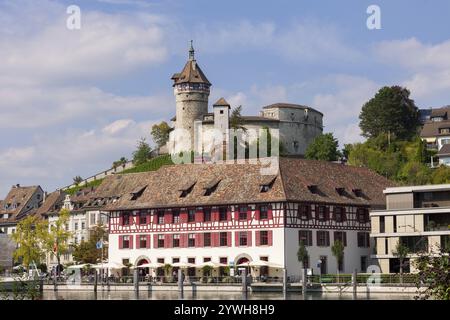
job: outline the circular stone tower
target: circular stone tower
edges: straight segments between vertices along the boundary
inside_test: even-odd
[[[175,129],[184,129],[190,132],[190,145],[185,139],[182,146],[178,145],[177,150],[194,150],[194,121],[199,120],[203,120],[203,116],[208,113],[208,100],[211,84],[206,77],[196,62],[194,55],[194,49],[191,40],[191,44],[189,52],[189,59],[180,73],[175,73],[171,78],[174,82],[173,86],[176,99],[176,110]]]

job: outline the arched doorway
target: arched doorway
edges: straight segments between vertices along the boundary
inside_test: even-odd
[[[252,261],[250,257],[247,255],[241,255],[240,257],[236,258],[236,264],[235,264],[237,267],[237,274],[240,275],[242,274],[244,268],[246,270],[246,274],[249,275],[251,274],[251,268],[248,266],[243,267],[238,265],[245,263],[250,262]]]
[[[150,263],[150,259],[149,259],[146,257],[140,257],[137,259],[137,263],[135,264],[137,267],[142,265]],[[144,278],[149,275],[150,270],[148,269],[150,268],[138,268],[138,272],[140,277]],[[143,280],[145,279],[141,279],[141,281]]]

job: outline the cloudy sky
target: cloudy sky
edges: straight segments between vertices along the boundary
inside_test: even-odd
[[[181,70],[187,58],[188,41],[193,38],[198,62],[213,85],[210,104],[222,95],[234,106],[242,104],[245,114],[256,114],[262,106],[276,102],[307,104],[324,112],[325,132],[333,132],[342,144],[361,140],[358,124],[358,115],[361,107],[381,86],[398,84],[407,86],[419,107],[427,108],[450,104],[450,1],[437,1],[369,1],[220,1],[74,0],[0,0],[0,200],[12,185],[18,183],[24,185],[39,184],[49,191],[71,183],[75,175],[86,177],[110,167],[112,162],[122,156],[130,158],[138,138],[149,136],[151,125],[174,116],[175,106],[170,77]],[[81,8],[81,30],[70,30],[66,28],[67,7],[73,3]],[[381,30],[369,30],[366,25],[367,7],[376,3],[381,9]]]

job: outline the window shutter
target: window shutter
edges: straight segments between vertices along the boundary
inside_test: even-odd
[[[147,239],[146,244],[146,248],[151,248],[150,241],[151,241],[150,237],[151,239],[150,235],[147,235],[146,237]]]
[[[234,220],[239,221],[239,207],[237,207],[237,211],[235,206],[234,216]]]
[[[326,245],[329,246],[330,246],[330,235],[329,231],[325,231],[326,239]]]
[[[120,212],[118,216],[119,222],[119,226],[123,226],[123,212]]]
[[[172,221],[172,212],[167,211],[167,212],[164,213],[164,220],[165,224],[169,224],[172,223],[173,219]]]
[[[307,205],[307,207],[308,219],[312,219],[312,205]]]
[[[158,216],[157,211],[154,211],[153,214],[153,224],[157,224],[158,222]]]
[[[213,209],[211,214],[212,216],[212,221],[219,221],[219,209],[216,207],[214,210]]]
[[[151,215],[149,210],[146,214],[146,224],[150,224],[151,219]]]
[[[313,235],[312,231],[307,231],[307,238],[308,236],[307,241],[309,246],[312,246],[313,244],[313,239],[312,241]]]
[[[271,246],[273,245],[273,232],[274,231],[270,230],[268,232],[268,245]]]
[[[252,211],[250,206],[247,206],[247,221],[251,221],[252,219]]]
[[[119,236],[119,249],[123,249],[123,236]]]
[[[227,209],[227,221],[231,221],[232,219],[232,214],[229,207]]]
[[[256,236],[255,244],[256,246],[260,246],[260,241],[261,243],[260,238],[260,231],[255,231],[255,238]]]
[[[138,235],[136,235],[136,249],[140,249],[140,236]]]
[[[227,246],[230,247],[232,246],[232,232],[227,232]]]
[[[129,216],[129,225],[132,225],[134,222],[133,216],[135,215],[131,214]]]
[[[344,246],[347,246],[347,239],[346,234],[348,233],[344,232],[343,231],[343,236]]]
[[[260,220],[260,206],[255,206],[255,218],[256,220]]]
[[[130,235],[130,244],[129,249],[133,249],[133,237],[134,236]]]
[[[220,246],[220,232],[215,232],[217,233],[214,233],[215,242],[215,246],[218,247]]]
[[[140,214],[139,210],[136,214],[136,219],[135,220],[137,225],[141,224],[140,223]]]
[[[272,205],[268,205],[268,218],[269,220],[273,219],[273,212]]]
[[[158,248],[158,236],[159,235],[155,234],[153,236],[153,248],[156,248],[154,249]]]
[[[203,234],[199,233],[198,233],[196,234],[195,235],[195,247],[203,247],[202,243],[201,245],[201,240],[204,236],[204,232]]]
[[[319,207],[317,204],[315,207],[315,219],[318,220],[319,220]]]
[[[172,243],[171,242],[172,236],[170,234],[166,234],[164,238],[164,248],[170,248],[172,247]]]
[[[195,216],[195,221],[198,222],[203,222],[204,220],[204,214],[202,210],[197,210]]]
[[[252,246],[252,231],[248,231],[247,234],[247,246],[250,246],[248,247]]]
[[[181,234],[180,237],[181,247],[186,248],[188,244],[187,241],[188,243],[188,234],[184,233],[186,234]]]
[[[324,211],[325,221],[331,220],[330,219],[330,208],[329,206],[325,206],[325,213]]]
[[[187,223],[188,219],[188,215],[187,211],[180,211],[180,222],[183,223]]]
[[[237,231],[235,231],[235,245],[236,247],[240,246],[239,239],[239,232]]]

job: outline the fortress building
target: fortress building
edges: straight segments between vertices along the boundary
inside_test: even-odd
[[[222,131],[223,141],[227,141],[228,129],[230,129],[230,113],[231,106],[223,97],[212,105],[212,113],[208,109],[208,101],[211,84],[197,63],[194,54],[194,49],[191,42],[189,53],[189,59],[180,73],[176,73],[172,76],[174,92],[176,99],[176,115],[172,120],[174,129],[181,129],[182,133],[176,138],[172,138],[168,147],[170,152],[176,152],[194,150],[196,136],[202,136],[204,145],[208,144],[207,140],[212,138],[210,132],[214,129]],[[264,107],[258,116],[242,116],[243,128],[259,130],[265,128],[277,131],[283,152],[289,155],[304,155],[307,147],[315,138],[323,132],[323,113],[304,105],[285,103],[275,103]]]

